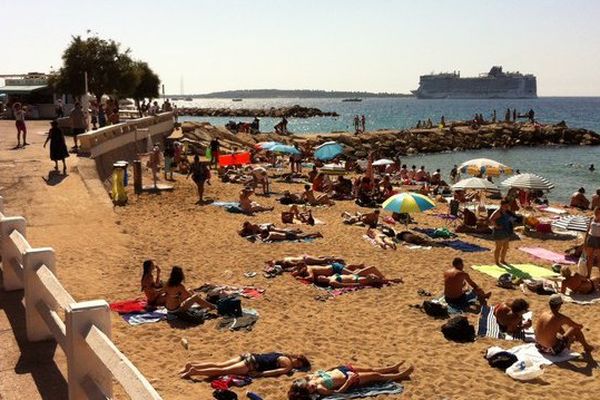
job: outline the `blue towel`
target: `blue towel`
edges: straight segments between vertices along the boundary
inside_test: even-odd
[[[225,206],[225,208],[227,212],[239,214],[244,213],[244,212],[237,203],[236,205],[231,205]]]
[[[452,248],[452,249],[464,252],[481,252],[488,251],[491,249],[470,243],[457,239],[455,240],[447,240],[440,242],[448,247]]]
[[[401,384],[394,382],[386,382],[388,383],[375,384],[370,386],[352,389],[345,393],[338,393],[330,396],[320,397],[320,399],[327,400],[343,400],[350,399],[363,398],[377,396],[383,394],[399,394],[403,392],[403,387]]]

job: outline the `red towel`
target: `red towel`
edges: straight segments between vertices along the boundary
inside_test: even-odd
[[[110,308],[111,310],[120,314],[135,313],[139,313],[144,312],[147,305],[146,300],[142,299],[136,299],[134,300],[127,300],[115,302],[110,304]]]

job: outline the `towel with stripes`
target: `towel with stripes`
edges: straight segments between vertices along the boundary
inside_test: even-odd
[[[478,336],[483,337],[488,337],[506,340],[521,340],[527,342],[531,342],[535,341],[534,333],[531,327],[525,331],[521,332],[517,335],[513,336],[507,333],[501,331],[492,308],[488,306],[482,306],[479,321],[477,332]],[[524,321],[532,318],[532,313],[530,312],[523,315]]]

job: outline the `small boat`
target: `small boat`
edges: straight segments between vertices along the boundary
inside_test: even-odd
[[[361,102],[362,100],[362,98],[346,98],[348,99],[343,99],[342,102]]]
[[[233,98],[232,101],[236,102],[240,102],[244,100],[240,98]]]
[[[183,100],[188,101],[193,101],[193,98],[189,97],[187,97]]]

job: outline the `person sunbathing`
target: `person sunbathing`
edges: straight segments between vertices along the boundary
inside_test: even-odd
[[[305,191],[302,193],[301,198],[303,200],[308,204],[312,206],[327,205],[329,206],[335,204],[332,200],[330,200],[327,194],[322,194],[316,197],[315,198],[314,192],[309,184],[304,186]]]
[[[263,224],[259,225],[250,223],[248,220],[243,223],[242,229],[237,233],[241,236],[246,238],[253,237],[259,237],[264,241],[273,241],[296,240],[311,238],[318,238],[323,237],[321,233],[303,233],[300,229],[290,228],[278,228],[272,224]]]
[[[208,302],[200,297],[200,294],[188,291],[183,284],[184,278],[184,274],[182,268],[177,266],[173,266],[171,271],[170,276],[165,286],[161,291],[161,295],[164,294],[165,298],[165,305],[168,311],[172,313],[176,313],[188,310],[192,305],[197,304],[204,308],[215,310],[216,306]]]
[[[264,207],[257,203],[250,200],[250,196],[255,192],[250,188],[245,188],[240,191],[239,200],[240,207],[243,212],[250,215],[257,212],[272,211],[275,207]]]
[[[305,202],[302,198],[302,196],[291,192],[287,190],[283,192],[283,197],[279,198],[279,202],[284,205],[295,204],[305,204]]]
[[[306,264],[297,266],[293,272],[292,270],[292,276],[315,282],[320,277],[328,277],[339,274],[340,275],[354,275],[363,276],[374,275],[384,280],[383,274],[374,266],[367,266],[363,264],[347,265],[340,262],[333,262],[328,265],[306,265]]]
[[[590,294],[600,290],[600,277],[589,278],[576,272],[572,273],[571,269],[567,266],[563,266],[561,269],[561,274],[564,279],[561,283],[560,293],[565,294],[567,289],[570,289],[572,293],[579,294]]]
[[[498,323],[501,332],[505,332],[510,334],[515,335],[530,327],[532,324],[531,320],[524,322],[523,319],[523,315],[529,311],[529,304],[524,299],[518,298],[511,301],[500,303],[495,306],[493,310],[494,315]]]
[[[334,288],[357,287],[371,286],[380,287],[387,283],[393,283],[402,282],[402,279],[386,279],[374,274],[370,274],[363,276],[356,274],[336,274],[329,276],[318,276],[315,281],[316,285],[328,286]]]
[[[560,294],[555,294],[550,296],[549,303],[550,310],[543,312],[540,316],[536,318],[535,331],[536,348],[542,353],[552,355],[559,355],[564,349],[569,349],[572,344],[577,341],[582,345],[586,353],[593,351],[594,347],[587,342],[583,332],[583,325],[576,323],[570,318],[559,312],[563,302],[562,298]]]
[[[164,293],[161,295],[161,290],[163,286],[163,283],[160,278],[161,268],[152,260],[145,260],[143,263],[143,272],[141,280],[141,289],[146,296],[147,301],[147,305],[151,307],[162,306],[165,304],[165,298]],[[156,270],[156,278],[153,277],[153,271]]]
[[[402,232],[395,234],[396,239],[403,242],[419,246],[438,246],[439,244],[432,240],[428,238],[418,234],[408,231],[402,231]]]
[[[309,265],[313,266],[320,265],[326,265],[334,263],[338,263],[345,264],[344,260],[340,257],[334,256],[318,256],[302,255],[304,256],[292,257],[285,257],[279,260],[271,260],[266,263],[272,266],[279,265],[285,269],[293,269],[298,268],[302,266]]]
[[[316,395],[326,396],[338,393],[347,393],[350,389],[368,386],[377,383],[408,380],[414,369],[412,366],[401,370],[404,361],[389,367],[377,368],[360,367],[349,365],[344,365],[324,371],[320,370],[303,378],[294,381],[288,392],[288,399],[293,400],[310,400]]]
[[[291,214],[292,218],[292,222],[296,220],[304,224],[311,225],[315,225],[315,220],[312,214],[311,210],[304,212],[300,212],[299,208],[295,205],[291,205],[287,215]],[[282,220],[283,218],[285,212],[282,212]]]
[[[379,222],[380,212],[379,208],[370,213],[364,214],[357,212],[353,215],[347,212],[342,213],[343,223],[352,225],[354,224],[361,223],[372,228],[376,228]]]
[[[377,245],[384,249],[390,248],[394,250],[397,248],[396,244],[392,238],[387,236],[385,233],[369,227],[366,233],[367,237],[373,239]]]
[[[274,377],[290,373],[294,370],[308,371],[312,367],[309,361],[304,355],[298,354],[288,354],[276,352],[268,353],[247,353],[220,363],[207,362],[205,363],[187,363],[180,373],[181,379],[188,379],[197,375],[201,375],[210,378],[214,378],[227,375],[236,375],[256,377]]]
[[[485,293],[471,278],[468,273],[464,272],[464,264],[462,259],[458,257],[452,261],[452,267],[444,272],[444,296],[447,303],[451,305],[456,305],[462,307],[467,306],[471,300],[477,298],[480,304],[484,306],[487,302],[487,299],[491,296],[491,292]],[[473,290],[465,290],[468,284]]]

